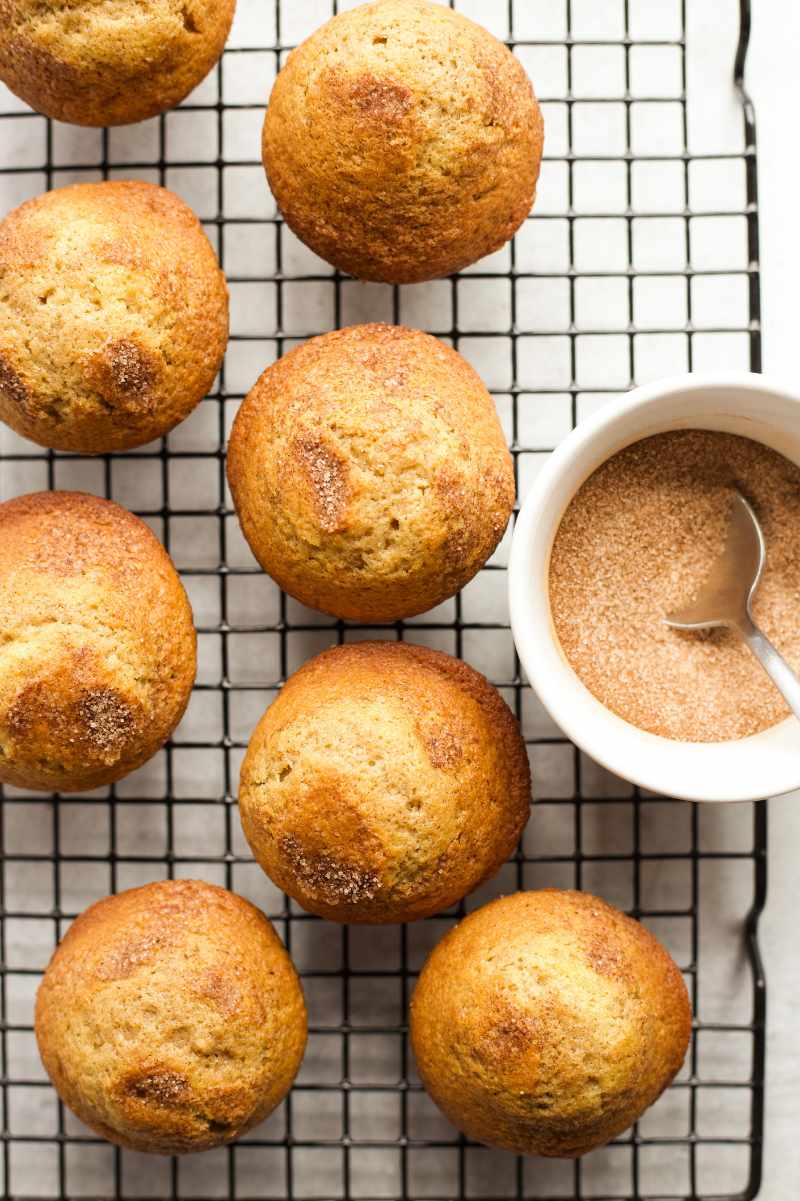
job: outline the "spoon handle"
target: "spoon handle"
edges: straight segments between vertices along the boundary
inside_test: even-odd
[[[800,720],[800,680],[778,650],[748,616],[737,625],[738,631],[782,695],[796,717]]]

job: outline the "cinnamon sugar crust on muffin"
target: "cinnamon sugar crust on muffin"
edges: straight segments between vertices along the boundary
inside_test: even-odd
[[[0,504],[0,781],[28,789],[65,792],[84,791],[118,780],[153,756],[175,729],[188,703],[196,671],[196,640],[189,600],[165,549],[141,520],[114,503],[81,493],[43,491]]]
[[[433,1100],[457,1128],[474,1140],[521,1154],[575,1158],[607,1143],[632,1125],[672,1081],[684,1061],[691,1033],[691,1009],[682,974],[665,949],[646,928],[607,903],[586,893],[548,889],[505,896],[471,913],[436,946],[423,968],[411,1002],[411,1040],[421,1080]]]
[[[132,448],[161,437],[186,418],[210,389],[222,361],[228,338],[228,289],[213,250],[194,212],[169,190],[139,181],[107,181],[68,186],[26,202],[0,222],[0,418],[18,433],[45,447],[92,454]]]
[[[202,81],[220,57],[233,20],[236,0],[65,0],[44,4],[39,0],[0,0],[0,79],[33,109],[57,120],[87,126],[119,125],[146,120],[177,105]]]
[[[305,908],[334,921],[383,923],[415,920],[446,909],[498,871],[517,844],[530,813],[531,785],[526,749],[514,717],[496,689],[469,665],[442,653],[406,643],[370,642],[338,646],[315,657],[290,678],[253,733],[241,773],[239,804],[244,831],[258,861],[274,882]]]
[[[342,618],[371,622],[393,621],[424,612],[457,593],[483,566],[501,540],[513,507],[515,492],[513,465],[491,396],[472,367],[456,352],[428,334],[401,327],[377,324],[352,327],[309,340],[267,369],[243,403],[235,420],[228,451],[228,478],[243,532],[259,564],[289,593],[303,603]]]
[[[263,156],[270,187],[289,226],[312,250],[337,267],[361,279],[398,283],[418,282],[448,275],[499,249],[510,239],[532,209],[543,146],[543,120],[530,82],[518,59],[482,27],[448,7],[423,0],[379,0],[336,15],[291,53],[272,90],[263,131]]]
[[[47,968],[36,999],[35,1033],[44,1065],[63,1102],[95,1132],[124,1148],[166,1155],[205,1150],[229,1142],[264,1120],[285,1096],[300,1065],[306,1042],[307,1019],[301,986],[288,954],[265,916],[248,901],[224,889],[194,879],[156,882],[109,897],[91,906],[73,922]]]

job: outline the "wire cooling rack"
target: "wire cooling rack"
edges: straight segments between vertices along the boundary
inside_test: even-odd
[[[300,338],[359,320],[404,321],[450,338],[488,380],[513,449],[521,495],[549,451],[584,415],[633,383],[688,368],[761,367],[754,118],[741,84],[749,27],[749,4],[720,0],[466,0],[456,5],[514,46],[544,101],[548,143],[536,210],[511,245],[457,278],[409,288],[363,285],[341,277],[299,244],[279,220],[259,163],[263,103],[282,54],[332,13],[331,0],[242,0],[224,61],[180,109],[150,123],[107,131],[83,130],[45,121],[0,89],[0,214],[43,189],[85,179],[134,176],[161,182],[182,194],[203,217],[231,283],[233,337],[217,389],[166,442],[103,459],[42,452],[4,429],[0,435],[3,497],[41,488],[78,488],[112,497],[145,517],[172,553],[190,592],[199,629],[200,671],[190,710],[170,747],[115,788],[59,800],[6,788],[3,810],[2,1028],[2,1177],[5,1197],[114,1198],[458,1199],[754,1197],[761,1181],[765,989],[755,933],[766,885],[764,806],[693,807],[633,790],[584,759],[553,726],[522,679],[509,631],[505,592],[508,539],[462,596],[415,621],[376,631],[333,622],[288,600],[258,571],[240,535],[224,482],[224,447],[232,413],[263,367]],[[521,1159],[468,1144],[456,1134],[419,1089],[405,1038],[406,1003],[425,954],[455,918],[452,914],[406,927],[342,929],[301,913],[272,887],[248,856],[235,809],[239,761],[256,720],[288,673],[325,645],[377,634],[421,642],[465,657],[497,683],[519,716],[530,749],[538,798],[520,853],[466,907],[520,887],[575,886],[595,891],[642,918],[667,944],[685,972],[697,1016],[691,1052],[677,1082],[628,1136],[577,1163]],[[292,1096],[268,1122],[233,1147],[174,1162],[120,1151],[93,1136],[59,1105],[37,1059],[31,1024],[35,987],[54,945],[75,913],[105,893],[167,876],[199,876],[246,894],[270,914],[302,974],[312,1022],[308,1052]]]

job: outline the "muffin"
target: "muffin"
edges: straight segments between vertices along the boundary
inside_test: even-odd
[[[236,0],[117,0],[112,5],[98,0],[87,0],[42,4],[40,0],[0,0],[0,79],[33,109],[57,120],[88,126],[120,125],[145,120],[175,106],[201,82],[220,57],[232,23]]]
[[[0,418],[21,435],[49,448],[87,453],[114,451],[138,446],[163,435],[188,416],[211,387],[224,355],[228,334],[228,297],[225,279],[199,222],[189,207],[170,191],[145,182],[113,181],[69,186],[26,202],[0,222]]]
[[[403,643],[367,642],[336,647],[317,656],[290,678],[253,733],[241,772],[239,805],[244,831],[258,862],[274,882],[305,909],[334,921],[354,923],[409,922],[448,908],[495,873],[513,851],[529,816],[531,789],[527,753],[514,717],[494,687],[469,666],[443,653]]]
[[[43,1064],[62,1100],[91,1129],[124,1148],[169,1155],[204,1150],[231,1141],[266,1118],[286,1095],[302,1060],[306,1039],[306,1012],[300,983],[287,953],[265,915],[239,896],[201,881],[169,879],[106,898],[90,907],[72,924],[45,972],[36,1001],[35,1031]]]
[[[549,889],[503,897],[472,913],[442,940],[428,958],[412,998],[411,1037],[419,1074],[431,1097],[456,1127],[474,1140],[521,1154],[574,1158],[603,1145],[631,1126],[671,1082],[684,1060],[691,1032],[691,1010],[682,976],[663,946],[642,926],[605,902],[585,893]]]
[[[379,0],[335,16],[290,55],[275,84],[263,128],[263,156],[270,187],[289,226],[313,250],[340,269],[365,280],[411,283],[448,275],[499,249],[512,237],[532,207],[542,154],[543,122],[532,86],[517,58],[483,28],[445,6],[421,0]]]
[[[477,573],[498,545],[512,510],[515,493],[512,461],[491,398],[478,376],[460,355],[429,335],[400,327],[376,324],[352,327],[309,340],[266,370],[238,411],[228,450],[228,478],[243,531],[257,561],[288,593],[305,604],[340,617],[369,623],[393,621],[424,612],[456,593]]]
[[[167,553],[144,522],[114,503],[78,492],[41,492],[0,504],[0,781],[28,789],[65,792],[84,791],[116,781],[149,759],[169,737],[188,704],[196,669],[196,642],[189,600]]]

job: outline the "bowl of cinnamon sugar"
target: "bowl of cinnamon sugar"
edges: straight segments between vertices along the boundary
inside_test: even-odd
[[[725,544],[735,492],[748,498],[763,528],[767,562],[753,601],[754,619],[800,675],[800,395],[760,375],[740,373],[677,377],[646,385],[611,403],[569,435],[548,460],[522,506],[515,528],[509,574],[512,631],[526,676],[558,728],[601,766],[649,791],[694,801],[746,801],[800,789],[800,725],[760,665],[732,629],[688,631],[669,628],[665,615],[692,602]]]

